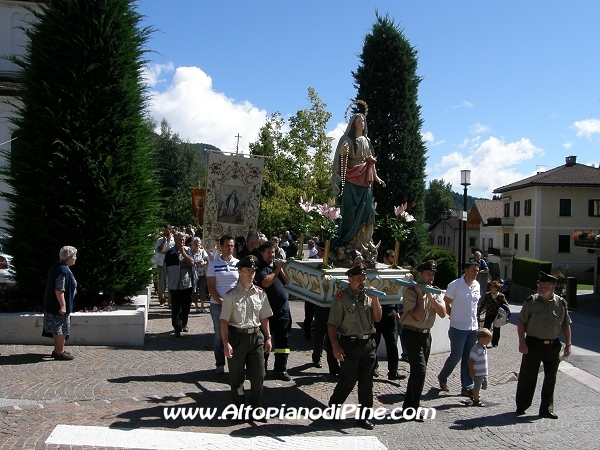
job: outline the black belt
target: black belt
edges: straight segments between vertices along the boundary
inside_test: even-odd
[[[242,328],[240,328],[229,325],[228,328],[232,331],[238,332],[241,333],[250,334],[257,333],[260,329],[260,327]]]
[[[547,345],[555,343],[558,339],[559,338],[551,339],[541,339],[533,336],[527,335],[527,338],[535,340],[543,344]]]
[[[370,339],[375,337],[376,336],[372,333],[369,334],[359,335],[348,336],[344,335],[338,335],[338,338],[341,339],[343,338],[351,340],[353,342],[357,340],[365,340]]]
[[[423,329],[407,325],[404,325],[404,328],[408,330],[414,331],[420,333],[429,333],[430,331],[430,329]]]

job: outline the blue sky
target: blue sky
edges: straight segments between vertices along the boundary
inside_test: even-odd
[[[472,169],[469,194],[490,198],[494,189],[563,163],[567,155],[576,155],[580,164],[600,164],[600,2],[596,1],[449,1],[435,0],[346,1],[328,0],[296,2],[276,1],[246,2],[195,0],[140,0],[137,10],[146,17],[143,23],[156,29],[149,42],[147,78],[152,98],[151,111],[157,121],[165,117],[182,138],[216,145],[224,151],[235,151],[237,133],[241,134],[240,150],[248,153],[248,143],[255,141],[267,117],[278,110],[285,118],[308,106],[307,89],[313,87],[333,115],[327,131],[336,140],[342,133],[345,109],[356,94],[351,73],[356,69],[364,38],[376,20],[374,11],[391,16],[418,52],[418,75],[423,77],[418,94],[424,122],[422,133],[428,149],[427,180],[442,178],[460,192],[460,169]]]

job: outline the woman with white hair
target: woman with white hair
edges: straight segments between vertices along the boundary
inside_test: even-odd
[[[59,260],[53,264],[49,270],[48,275],[44,298],[44,332],[52,335],[54,342],[54,349],[52,353],[52,357],[57,360],[73,360],[73,356],[69,352],[65,351],[65,342],[68,338],[70,333],[70,315],[73,311],[74,299],[76,292],[77,283],[69,267],[75,264],[77,257],[77,249],[71,246],[63,246],[59,252]]]

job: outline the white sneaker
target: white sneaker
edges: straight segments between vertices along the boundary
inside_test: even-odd
[[[224,373],[224,366],[217,366],[215,370],[215,373],[220,374]]]

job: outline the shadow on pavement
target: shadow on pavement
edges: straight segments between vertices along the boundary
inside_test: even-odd
[[[35,364],[46,361],[53,361],[53,359],[49,353],[42,354],[24,353],[26,354],[6,355],[7,356],[0,355],[0,366],[7,365],[14,365]]]
[[[346,428],[355,428],[355,422],[351,420],[341,421],[298,419],[298,423],[294,423],[296,418],[283,416],[283,424],[279,419],[273,418],[267,424],[251,420],[245,421],[240,424],[233,421],[231,417],[225,418],[219,418],[230,404],[230,390],[214,391],[206,389],[199,385],[199,391],[185,393],[183,397],[168,396],[158,397],[148,397],[143,400],[154,406],[135,409],[118,414],[110,427],[128,429],[161,427],[171,429],[194,426],[224,428],[235,426],[237,428],[230,434],[257,435],[273,434],[275,436],[282,436],[300,434],[312,432],[318,429],[333,429],[342,431]],[[271,406],[280,408],[285,407],[286,414],[292,408],[317,408],[322,411],[326,406],[309,395],[297,389],[294,384],[287,387],[276,387],[272,388],[265,386],[262,398],[262,403],[265,408]],[[207,417],[201,418],[196,409],[206,407],[206,412],[213,412],[212,418]],[[181,418],[181,411],[184,407],[188,418]],[[285,406],[282,405],[281,399],[285,399]]]
[[[450,426],[450,430],[471,430],[476,428],[506,426],[511,426],[520,423],[530,423],[537,419],[537,416],[518,416],[513,412],[507,412],[494,415],[483,415],[476,418],[455,420],[455,425]]]

